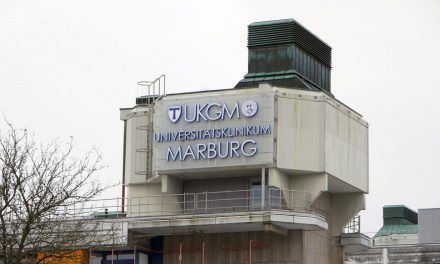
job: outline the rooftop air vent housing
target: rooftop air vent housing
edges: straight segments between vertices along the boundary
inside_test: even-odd
[[[331,51],[331,47],[317,37],[296,21],[292,19],[285,19],[281,20],[268,21],[251,23],[248,27],[248,47],[249,51],[248,60],[248,72],[243,79],[237,84],[235,88],[255,87],[260,83],[269,83],[276,86],[301,89],[316,90],[321,90],[330,93]]]

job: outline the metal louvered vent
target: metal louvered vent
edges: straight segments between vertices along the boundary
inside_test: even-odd
[[[331,95],[331,47],[324,42],[293,19],[278,20],[258,22],[253,23],[248,26],[248,48],[249,52],[248,61],[248,72],[240,82],[234,87],[241,88],[254,87],[261,83],[269,83],[277,86],[298,89],[302,89],[324,91]]]
[[[294,23],[271,24],[267,25],[254,25],[257,23],[254,23],[248,26],[248,47],[254,47],[269,46],[281,44],[286,44],[294,42],[294,35],[295,31],[294,27]]]
[[[282,19],[273,21],[257,22],[253,23],[248,26],[248,48],[254,48],[288,44],[296,44],[329,67],[331,67],[331,47],[329,46],[293,19]]]

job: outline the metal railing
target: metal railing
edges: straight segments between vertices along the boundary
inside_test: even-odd
[[[125,198],[124,209],[122,206],[122,201],[120,198],[114,199],[103,199],[90,201],[80,206],[62,208],[66,216],[98,218],[113,218],[147,216],[171,216],[187,214],[203,214],[271,210],[286,210],[298,212],[310,212],[311,195],[305,191],[291,190],[284,190],[276,188],[266,188],[264,198],[261,197],[261,189],[241,190],[210,192],[171,194],[152,195],[141,197],[133,197]]]
[[[350,233],[360,233],[360,215],[357,215],[353,217],[344,228],[343,233],[349,234]]]
[[[164,74],[163,74],[159,76],[159,77],[152,81],[141,81],[137,82],[138,89],[138,93],[137,98],[140,99],[139,104],[148,105],[152,104],[158,99],[161,97],[166,95],[166,90],[165,86],[166,78]]]

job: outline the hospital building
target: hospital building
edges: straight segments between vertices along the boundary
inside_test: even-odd
[[[331,87],[332,48],[294,19],[254,22],[248,26],[248,71],[236,85],[225,89],[180,93],[166,93],[165,75],[150,82],[138,82],[144,93],[135,99],[135,105],[119,110],[124,132],[123,147],[123,212],[127,219],[129,245],[146,252],[145,262],[150,264],[195,263],[211,264],[218,263],[296,263],[300,264],[343,263],[347,251],[362,240],[361,233],[348,238],[343,235],[343,229],[365,206],[365,196],[369,190],[368,123],[349,103],[338,100]],[[356,89],[356,87],[340,87],[346,89]]]

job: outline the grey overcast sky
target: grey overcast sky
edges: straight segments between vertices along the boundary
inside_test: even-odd
[[[137,94],[136,81],[151,80],[162,74],[167,74],[167,92],[177,92],[227,88],[233,87],[247,71],[247,26],[250,22],[286,18],[294,18],[333,47],[332,91],[337,98],[362,114],[370,124],[370,193],[367,198],[367,210],[362,213],[362,230],[370,235],[381,227],[382,206],[389,204],[404,204],[415,210],[421,208],[440,207],[440,110],[440,1],[292,1],[261,0],[181,1],[47,0],[34,1],[12,0],[0,0],[0,112],[16,125],[34,131],[37,137],[45,141],[58,137],[66,141],[73,135],[78,154],[96,145],[102,151],[107,168],[99,174],[104,181],[115,183],[120,182],[122,167],[122,123],[119,119],[119,107],[132,107]]]

